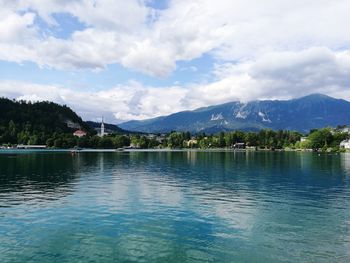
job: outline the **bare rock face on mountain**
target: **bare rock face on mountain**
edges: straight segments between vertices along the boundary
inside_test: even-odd
[[[307,132],[311,129],[329,126],[346,125],[350,125],[350,102],[341,99],[337,99],[321,94],[313,94],[301,98],[289,100],[275,100],[253,101],[246,103],[234,102],[202,108],[192,111],[185,111],[176,113],[166,116],[140,121],[131,121],[120,124],[119,126],[124,129],[135,131],[157,133],[155,132],[184,131],[214,133],[222,131],[238,130],[257,130],[267,128],[277,130],[281,129],[296,130],[302,132]]]

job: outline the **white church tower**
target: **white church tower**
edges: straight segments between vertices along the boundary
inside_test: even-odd
[[[105,130],[103,116],[102,118],[101,126],[100,133],[100,137],[106,136],[105,135]]]

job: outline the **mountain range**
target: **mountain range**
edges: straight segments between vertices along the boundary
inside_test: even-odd
[[[123,129],[140,132],[159,133],[174,131],[189,131],[195,133],[203,132],[208,133],[213,133],[234,130],[254,131],[266,128],[277,130],[282,129],[294,130],[302,132],[307,132],[311,129],[329,126],[346,125],[350,125],[350,102],[342,99],[338,99],[320,94],[312,94],[307,96],[295,99],[287,100],[260,100],[244,103],[236,101],[214,106],[205,107],[190,111],[184,111],[165,116],[139,121],[130,121],[117,125]]]

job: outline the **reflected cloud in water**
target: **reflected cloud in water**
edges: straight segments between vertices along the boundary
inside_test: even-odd
[[[0,155],[1,172],[0,191],[0,225],[4,232],[0,240],[5,245],[1,259],[8,259],[15,255],[11,251],[22,246],[31,237],[32,247],[25,246],[19,254],[24,258],[34,252],[40,263],[54,255],[58,258],[78,258],[83,256],[86,260],[119,261],[140,261],[144,258],[172,262],[185,261],[190,258],[194,261],[229,261],[233,259],[248,261],[281,261],[294,257],[301,259],[329,259],[339,256],[340,260],[349,257],[350,215],[348,180],[350,156],[346,154],[336,155],[321,155],[310,153],[236,152],[191,152],[160,152],[100,153],[16,155],[12,156]],[[41,253],[46,253],[47,257],[40,257]],[[331,241],[333,246],[325,246]]]

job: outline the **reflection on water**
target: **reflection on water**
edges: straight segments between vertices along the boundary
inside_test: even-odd
[[[305,153],[201,152],[183,152],[84,153],[73,155],[68,153],[0,154],[0,262],[204,262],[346,262],[350,260],[350,221],[349,190],[350,154],[333,155]]]

